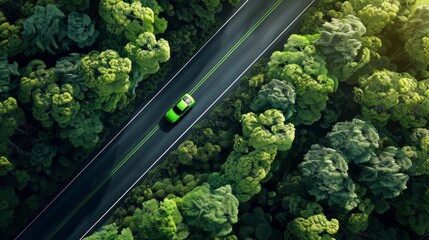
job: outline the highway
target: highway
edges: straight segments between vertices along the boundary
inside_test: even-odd
[[[134,117],[102,148],[98,152],[88,163],[59,193],[48,205],[19,232],[15,239],[80,239],[92,233],[101,226],[128,192],[133,188],[156,163],[163,160],[169,152],[178,146],[192,126],[202,118],[207,116],[211,109],[237,85],[239,78],[260,58],[269,55],[274,49],[282,46],[305,10],[315,4],[315,0],[303,0],[299,1],[287,0],[242,0],[241,4],[231,13],[231,17],[194,57],[177,73],[155,92],[141,107]],[[165,112],[186,92],[190,92],[196,100],[196,104],[181,121],[174,125],[168,125],[163,119]]]

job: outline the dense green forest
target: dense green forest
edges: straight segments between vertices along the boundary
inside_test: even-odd
[[[234,92],[212,111],[209,117],[197,124],[187,138],[163,163],[152,170],[141,185],[135,188],[102,229],[86,239],[382,239],[390,240],[423,239],[429,236],[429,144],[429,0],[322,0],[304,15],[299,34],[292,34],[283,47],[253,67]],[[110,131],[130,117],[136,104],[153,93],[169,72],[185,63],[220,25],[218,14],[227,6],[238,4],[239,0],[173,0],[0,0],[0,235],[5,238],[13,236],[57,191],[89,157],[92,151],[107,139]]]
[[[0,232],[1,238],[10,238],[46,204],[58,190],[59,186],[68,180],[88,159],[91,153],[107,139],[110,131],[128,119],[134,111],[134,106],[152,94],[168,73],[183,65],[218,28],[221,22],[218,15],[225,7],[238,5],[239,0],[186,1],[148,0],[0,0]]]

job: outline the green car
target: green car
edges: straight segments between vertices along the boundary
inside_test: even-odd
[[[195,103],[194,99],[190,94],[186,93],[173,107],[169,109],[165,116],[166,120],[171,123],[173,123],[179,120]]]

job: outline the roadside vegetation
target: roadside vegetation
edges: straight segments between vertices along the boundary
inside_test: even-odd
[[[283,48],[262,60],[242,79],[237,89],[212,111],[209,117],[197,124],[177,149],[171,152],[165,161],[150,172],[142,184],[133,190],[103,228],[86,239],[390,239],[423,239],[429,236],[429,78],[429,3],[424,0],[321,0],[317,7],[310,10],[302,20],[300,32],[289,37]],[[228,5],[236,5],[240,1],[136,0],[32,0],[22,1],[0,0],[0,235],[5,238],[11,237],[40,209],[89,157],[92,151],[102,144],[112,130],[130,117],[136,104],[154,92],[170,70],[184,64],[219,26],[218,13]]]

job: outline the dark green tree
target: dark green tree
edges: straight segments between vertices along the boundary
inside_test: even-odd
[[[238,200],[232,193],[231,187],[228,185],[212,190],[208,184],[204,184],[197,187],[183,197],[182,208],[182,214],[188,226],[201,230],[213,237],[227,236],[232,230],[232,225],[238,221]]]

